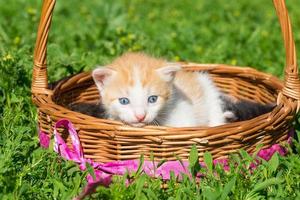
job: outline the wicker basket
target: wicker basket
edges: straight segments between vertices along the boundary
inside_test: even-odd
[[[56,121],[63,118],[69,119],[76,127],[84,153],[85,158],[90,158],[97,162],[105,162],[118,160],[137,159],[142,153],[148,158],[152,153],[156,160],[173,160],[177,157],[187,159],[192,145],[197,144],[200,160],[205,151],[210,151],[214,158],[221,158],[242,148],[249,152],[253,151],[258,144],[263,144],[266,148],[275,143],[285,141],[300,104],[300,85],[296,60],[295,47],[291,27],[284,0],[273,0],[280,21],[286,52],[285,78],[283,82],[277,78],[251,68],[224,65],[220,64],[206,64],[184,63],[184,70],[200,71],[205,70],[210,72],[218,87],[223,91],[239,99],[255,100],[262,103],[277,102],[277,106],[271,112],[247,121],[237,122],[210,128],[197,127],[181,128],[176,128],[157,126],[149,126],[142,128],[137,128],[126,126],[119,122],[105,119],[96,118],[72,111],[67,109],[67,105],[81,102],[90,103],[99,102],[99,95],[90,72],[85,72],[63,80],[52,90],[48,88],[46,57],[46,48],[51,20],[55,3],[55,0],[44,0],[35,49],[34,56],[34,64],[32,84],[32,98],[38,109],[38,120],[41,130],[51,135],[53,130],[53,126]],[[68,134],[64,134],[61,130],[69,144]]]

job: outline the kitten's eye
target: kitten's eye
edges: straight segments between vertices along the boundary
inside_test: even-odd
[[[130,102],[128,98],[122,97],[124,98],[119,98],[119,100],[120,104],[125,105],[129,104]]]
[[[151,103],[155,103],[157,101],[158,97],[159,96],[153,95],[148,97],[148,102]]]

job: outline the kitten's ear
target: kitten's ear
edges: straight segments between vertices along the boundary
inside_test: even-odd
[[[175,63],[168,63],[167,65],[156,70],[161,78],[166,81],[169,82],[173,80],[175,76],[176,72],[180,71],[181,70],[181,66],[179,64]]]
[[[117,72],[107,67],[99,67],[95,69],[94,69],[92,73],[92,76],[96,85],[100,91],[102,90],[104,86],[112,77],[112,76]]]

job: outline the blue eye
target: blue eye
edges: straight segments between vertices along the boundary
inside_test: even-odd
[[[155,103],[157,101],[158,97],[159,96],[153,95],[151,96],[149,96],[148,99],[148,103]]]
[[[119,100],[120,104],[125,105],[129,104],[130,102],[128,98],[122,97],[124,98],[119,98]]]

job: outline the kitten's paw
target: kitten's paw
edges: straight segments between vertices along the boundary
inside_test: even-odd
[[[223,114],[224,118],[225,118],[226,122],[233,122],[237,120],[237,118],[233,112],[229,111],[225,111]]]

